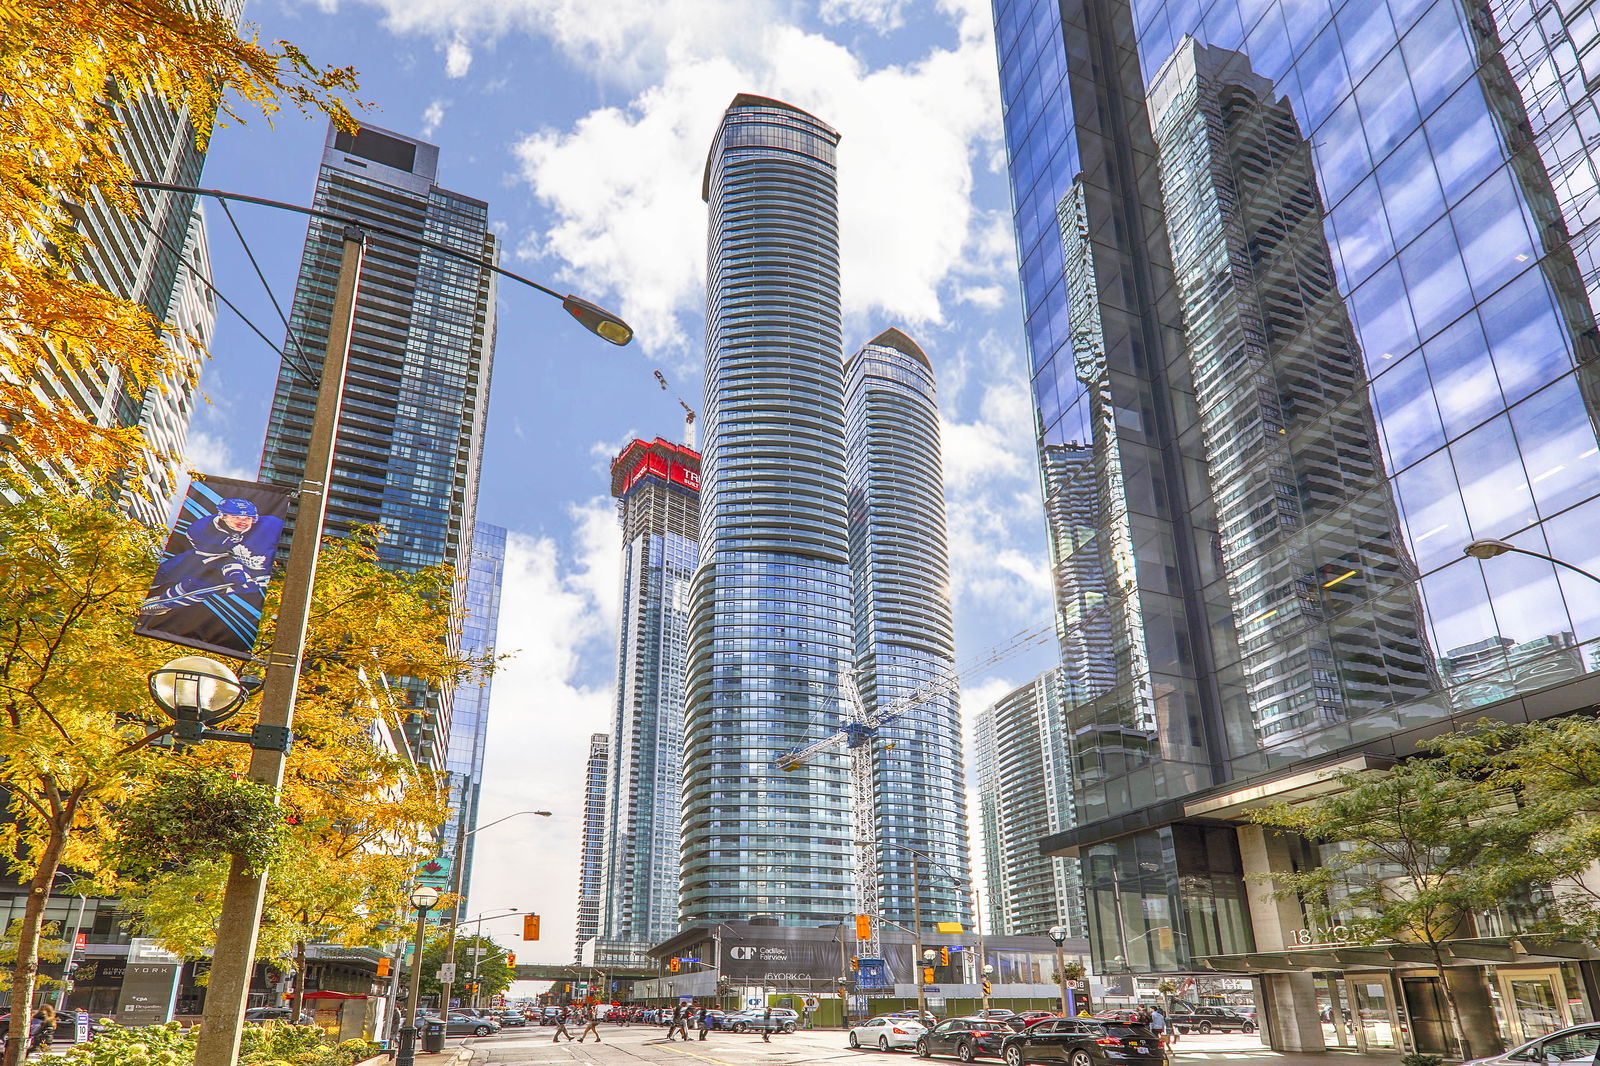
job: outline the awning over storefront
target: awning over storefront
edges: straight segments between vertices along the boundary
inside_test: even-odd
[[[1385,970],[1434,966],[1433,952],[1425,945],[1385,943],[1359,946],[1321,945],[1286,951],[1204,956],[1196,961],[1211,972],[1248,974],[1305,972],[1331,970]],[[1449,940],[1443,953],[1446,965],[1466,966],[1544,964],[1600,959],[1600,948],[1580,941],[1535,939],[1530,937],[1502,937]]]

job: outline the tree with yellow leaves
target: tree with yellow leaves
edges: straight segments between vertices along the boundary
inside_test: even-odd
[[[198,149],[205,146],[217,113],[238,121],[246,111],[271,116],[286,103],[304,112],[324,111],[343,127],[354,128],[343,96],[356,87],[352,69],[317,66],[288,41],[269,47],[241,34],[225,0],[0,0],[0,435],[10,436],[17,451],[0,470],[38,482],[42,469],[71,470],[89,482],[112,475],[137,452],[141,439],[136,427],[100,426],[70,398],[83,387],[127,390],[136,395],[167,380],[184,381],[193,371],[162,342],[163,325],[128,293],[110,293],[83,270],[87,250],[81,224],[87,204],[139,218],[143,207],[131,186],[128,162],[118,150],[132,106],[148,99],[189,117]]]

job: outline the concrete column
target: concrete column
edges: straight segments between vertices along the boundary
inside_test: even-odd
[[[1271,895],[1274,885],[1263,876],[1292,869],[1288,843],[1282,836],[1255,825],[1244,825],[1237,828],[1254,941],[1258,951],[1268,952],[1288,950],[1292,945],[1291,932],[1304,924],[1304,918],[1296,899],[1277,899]],[[1267,1001],[1261,1007],[1269,1016],[1265,1031],[1270,1045],[1275,1051],[1294,1052],[1326,1051],[1326,1043],[1321,1026],[1313,976],[1309,973],[1264,974],[1261,983]]]
[[[1496,1054],[1505,1046],[1501,1040],[1493,1008],[1487,975],[1483,967],[1445,967],[1446,979],[1453,994],[1460,1014],[1463,1033],[1470,1046],[1469,1056],[1482,1056]]]

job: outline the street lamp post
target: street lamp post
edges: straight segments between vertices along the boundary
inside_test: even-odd
[[[1063,946],[1069,931],[1066,927],[1058,925],[1050,928],[1048,932],[1055,945],[1056,972],[1059,988],[1061,1013],[1063,1017],[1070,1017],[1072,1013],[1069,1001]]]
[[[1554,556],[1517,546],[1505,540],[1490,538],[1483,538],[1471,542],[1463,548],[1463,554],[1479,560],[1488,560],[1507,553],[1515,553],[1531,556],[1571,570],[1593,581],[1600,583],[1600,577],[1589,571]]]
[[[516,812],[470,830],[464,829],[465,821],[459,819],[455,853],[452,893],[454,899],[444,958],[449,963],[454,963],[457,926],[454,915],[464,913],[463,884],[466,851],[465,846],[466,838],[482,830],[521,815],[552,817],[551,812],[538,810]],[[446,969],[451,979],[442,980],[441,1007],[447,1011],[451,1004],[453,970]],[[481,933],[481,921],[486,919],[479,917],[479,930]]]
[[[406,1022],[400,1031],[399,1046],[395,1066],[414,1066],[418,1016],[427,914],[439,898],[439,893],[430,886],[422,885],[412,891],[410,900],[418,915],[413,948]],[[440,1017],[448,1022],[449,1013],[447,1005],[441,1012]]]
[[[879,840],[856,840],[857,846],[874,846],[906,852],[912,859],[913,915],[913,932],[914,938],[913,955],[919,1012],[925,1012],[925,987],[922,970],[932,953],[924,950],[922,942],[922,925],[920,911],[920,860],[925,859],[945,873],[959,889],[963,879],[922,851],[906,846]],[[974,885],[980,978],[983,970],[983,939],[981,909],[981,900]],[[984,992],[983,997],[986,1010],[988,1006],[989,995]]]

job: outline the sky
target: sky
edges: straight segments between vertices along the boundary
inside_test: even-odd
[[[722,112],[739,91],[774,96],[814,113],[840,130],[839,175],[846,355],[889,326],[902,328],[928,351],[939,379],[959,662],[977,662],[1019,632],[1047,625],[1052,617],[988,0],[251,0],[245,18],[264,41],[291,40],[318,62],[356,68],[366,121],[440,144],[440,185],[487,201],[507,268],[605,305],[637,328],[635,343],[619,350],[582,331],[547,297],[503,280],[478,518],[511,530],[496,650],[511,657],[494,679],[480,825],[520,810],[550,809],[553,818],[515,818],[478,836],[469,913],[539,912],[543,940],[524,944],[514,918],[484,923],[526,962],[569,963],[573,956],[584,762],[590,734],[611,730],[621,546],[608,463],[633,437],[683,439],[681,402],[700,407],[706,212],[698,192],[705,155]],[[191,432],[190,466],[209,473],[254,478],[276,373],[276,352],[225,310],[201,381],[204,397]],[[326,123],[290,112],[216,130],[202,185],[309,205]],[[289,308],[305,224],[284,213],[238,205],[231,210],[279,305]],[[224,214],[207,208],[216,286],[278,344],[285,329]],[[1051,647],[1039,646],[964,679],[963,709],[969,716],[1055,663]]]

